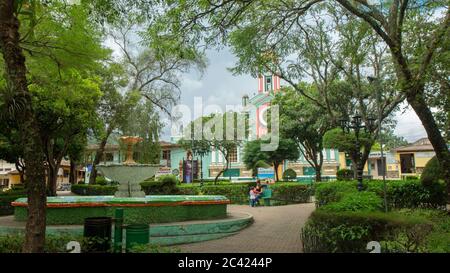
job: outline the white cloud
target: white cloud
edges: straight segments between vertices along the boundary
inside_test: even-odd
[[[185,75],[181,80],[181,88],[182,92],[189,92],[191,93],[197,91],[201,89],[203,85],[202,81],[199,79],[194,79],[189,76],[190,75]]]
[[[396,135],[402,136],[410,142],[413,142],[419,139],[427,136],[426,132],[420,120],[412,108],[408,106],[405,112],[399,112],[396,116],[397,121],[397,125],[394,131]]]

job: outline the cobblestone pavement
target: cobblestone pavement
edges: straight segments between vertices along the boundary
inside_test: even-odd
[[[284,206],[264,207],[259,207],[253,208],[248,206],[238,205],[232,205],[228,206],[228,211],[243,212],[247,212],[253,215],[255,221],[252,225],[235,235],[216,240],[176,246],[183,252],[202,253],[297,253],[302,252],[302,248],[300,236],[300,231],[310,215],[315,209],[314,203],[302,204]]]

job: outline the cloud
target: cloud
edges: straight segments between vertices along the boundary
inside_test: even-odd
[[[402,136],[411,143],[419,139],[427,136],[426,132],[420,120],[416,114],[409,105],[404,112],[400,112],[396,115],[397,123],[396,127],[394,131],[396,135]]]
[[[181,85],[181,90],[184,92],[192,93],[201,89],[203,85],[201,79],[199,79],[191,78],[190,75],[184,75],[181,80],[182,84]]]

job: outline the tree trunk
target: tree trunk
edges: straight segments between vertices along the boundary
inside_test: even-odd
[[[444,173],[444,179],[446,183],[447,187],[448,197],[448,201],[450,204],[450,154],[449,149],[437,126],[434,118],[423,97],[419,95],[412,96],[407,96],[407,100],[408,102],[414,110],[421,121],[427,133],[428,138],[430,141],[433,147],[440,165]],[[415,94],[419,93],[423,94],[423,92],[409,92]]]
[[[58,176],[59,164],[49,164],[48,167],[48,180],[47,184],[49,191],[49,196],[56,196],[57,194],[57,180]]]
[[[322,181],[321,178],[321,174],[323,162],[323,156],[322,152],[319,152],[319,162],[317,162],[317,158],[315,161],[314,159],[315,177],[315,181],[318,182]]]
[[[23,252],[29,253],[36,252],[43,252],[44,248],[46,223],[46,191],[45,178],[44,157],[38,124],[35,118],[32,106],[32,99],[27,85],[25,59],[19,44],[20,37],[19,30],[19,21],[14,14],[14,0],[0,0],[0,49],[2,53],[5,64],[5,72],[8,87],[13,89],[16,99],[21,105],[21,109],[14,114],[19,128],[20,138],[24,151],[23,157],[26,168],[27,189],[28,199],[28,217],[26,227],[25,242],[23,248]]]
[[[216,175],[214,183],[216,186],[217,182],[217,181],[220,176],[221,175],[230,168],[228,167],[229,165],[228,161],[226,161],[226,167],[223,169]]]
[[[70,160],[70,168],[69,183],[72,185],[77,184],[78,180],[77,182],[78,177],[77,166],[76,162],[74,160]]]
[[[107,141],[112,131],[111,127],[110,126],[107,130],[105,137],[101,140],[99,147],[96,153],[95,158],[92,165],[92,170],[90,175],[89,184],[94,184],[96,183],[97,171],[96,166],[99,164],[102,157],[104,153],[105,147],[107,143]]]
[[[375,141],[371,141],[370,143],[365,146],[364,147],[364,152],[362,152],[362,155],[361,170],[364,175],[363,170],[364,172],[364,167],[368,161],[371,150],[372,147]]]
[[[279,180],[278,168],[280,164],[276,163],[274,163],[274,167],[275,177],[276,182],[280,181]]]

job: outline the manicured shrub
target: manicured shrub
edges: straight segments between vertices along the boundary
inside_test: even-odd
[[[303,244],[303,248],[305,252],[367,252],[366,247],[368,242],[373,241],[382,242],[382,252],[397,252],[400,246],[406,247],[405,251],[413,252],[422,251],[426,244],[426,239],[428,235],[433,229],[433,223],[424,217],[416,216],[409,216],[396,212],[387,213],[379,212],[333,212],[322,209],[317,209],[311,216],[301,233]]]
[[[409,176],[405,176],[405,180],[419,180],[419,176],[415,175],[407,175]]]
[[[309,186],[295,182],[293,183],[279,183],[271,186],[273,193],[273,197],[272,199],[279,203],[283,203],[287,204],[292,203],[305,203],[310,202],[310,199],[313,193],[313,187]]]
[[[421,207],[428,208],[438,208],[445,207],[447,200],[446,188],[444,182],[435,182],[428,186],[424,186],[419,180],[406,180],[402,181],[398,180],[387,181],[387,198],[388,204],[391,209],[396,208],[417,208]],[[382,181],[369,181],[365,183],[368,191],[374,192],[382,198],[384,195],[384,187]]]
[[[87,196],[102,195],[114,195],[118,188],[117,186],[105,186],[99,185],[93,184],[95,185],[85,184],[77,184],[71,186],[71,190],[74,194]]]
[[[297,176],[297,173],[292,169],[288,169],[284,171],[283,176],[283,180],[289,181],[294,180],[296,180]]]
[[[15,185],[11,185],[11,189],[8,191],[13,191],[26,192],[26,190],[25,185],[21,184],[13,184]]]
[[[15,214],[14,213],[14,207],[12,207],[11,202],[13,202],[19,198],[26,197],[26,194],[21,194],[23,195],[0,195],[0,216],[11,215]]]
[[[421,175],[421,181],[423,185],[427,186],[431,185],[439,180],[444,178],[442,169],[441,168],[438,160],[436,156],[433,157],[433,158],[429,160],[424,169]]]
[[[338,181],[350,180],[354,178],[354,171],[350,169],[341,169],[336,172],[336,177]]]
[[[13,202],[19,198],[22,198],[27,196],[27,195],[26,191],[22,185],[14,187],[10,189],[3,192],[0,192],[0,216],[9,215],[15,214],[14,213],[14,207],[11,206],[11,202]]]
[[[69,251],[65,248],[70,241],[75,241],[80,242],[81,246],[81,251],[85,250],[86,240],[81,236],[75,236],[67,234],[63,234],[59,235],[46,235],[44,250],[45,253],[66,253]],[[15,234],[13,235],[0,235],[0,253],[22,253],[22,247],[24,242],[24,238],[23,234]]]
[[[330,211],[337,211],[335,212],[344,211],[378,211],[382,209],[383,200],[377,195],[373,192],[369,192],[365,191],[366,192],[353,192],[345,194],[338,202],[329,203],[329,204],[323,207],[323,210]]]
[[[219,195],[226,196],[233,204],[248,204],[249,200],[249,188],[255,185],[254,181],[250,183],[231,183],[219,185],[206,184],[201,187],[199,185],[191,184],[183,184],[178,187],[179,194],[190,195]],[[312,187],[296,182],[278,182],[269,186],[272,191],[272,204],[281,204],[300,203],[309,202],[311,196],[313,192]]]
[[[108,182],[105,177],[101,176],[97,176],[96,179],[96,180],[95,184],[98,185],[106,186],[108,183]]]
[[[248,203],[248,199],[249,187],[246,183],[242,184],[238,184],[222,185],[206,185],[200,188],[200,194],[205,195],[222,195],[227,197],[232,203],[237,204],[244,204]]]
[[[341,182],[320,182],[315,184],[315,193],[316,203],[319,207],[330,203],[339,201],[346,193],[357,192],[356,182],[343,181]]]
[[[356,191],[356,182],[343,181],[339,182],[316,183],[316,198],[321,205],[312,215],[303,229],[301,234],[305,252],[368,252],[365,247],[369,241],[377,241],[381,243],[383,252],[444,252],[448,250],[448,239],[444,238],[446,234],[450,234],[450,219],[445,211],[434,209],[417,209],[418,207],[433,208],[445,207],[446,201],[445,183],[432,183],[432,186],[423,186],[419,180],[406,180],[404,181],[387,181],[387,199],[391,209],[398,209],[387,213],[382,212],[383,206],[383,183],[379,181],[364,181],[365,191],[360,192]]]
[[[199,179],[196,179],[192,182],[197,183],[201,183],[203,181],[204,184],[215,184],[213,183],[222,184],[229,184],[232,182],[228,179],[218,179],[216,183],[214,178],[204,178],[203,180]]]
[[[172,175],[165,175],[158,177],[155,182],[152,180],[143,182],[140,184],[143,191],[148,195],[163,195],[178,194],[178,190],[177,185],[179,182],[176,176]]]
[[[440,208],[445,207],[447,199],[445,184],[444,182],[436,182],[429,186],[423,186],[419,180],[386,180],[387,190],[387,198],[389,209],[402,208]],[[347,193],[357,191],[357,181],[336,181],[334,182],[321,182],[315,184],[315,196],[317,205],[322,206],[332,202],[339,201]],[[376,193],[379,197],[384,198],[384,186],[382,180],[373,180],[369,181],[364,181],[364,190]]]

